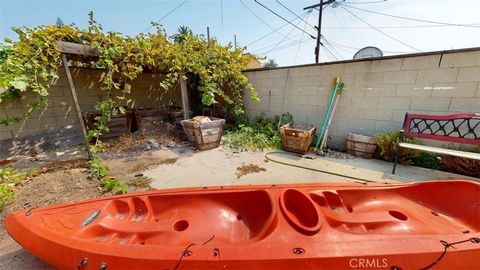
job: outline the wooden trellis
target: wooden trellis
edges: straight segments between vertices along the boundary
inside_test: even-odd
[[[66,74],[75,107],[82,131],[89,158],[93,157],[88,148],[89,142],[87,136],[87,132],[85,124],[82,117],[82,114],[72,77],[68,64],[68,60],[67,55],[79,55],[87,57],[98,57],[100,53],[96,49],[88,45],[79,44],[70,42],[57,41],[57,45],[61,53],[62,61]],[[186,78],[183,74],[180,77],[180,86],[181,90],[182,104],[184,119],[189,119],[189,113],[188,94],[187,89]]]

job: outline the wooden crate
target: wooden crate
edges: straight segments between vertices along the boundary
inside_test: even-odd
[[[155,132],[161,124],[167,121],[167,109],[163,108],[143,108],[141,109],[136,109],[133,111],[134,115],[134,120],[132,124],[132,131],[138,131],[143,134],[149,134]]]
[[[377,144],[376,140],[374,137],[362,135],[360,134],[349,133],[347,136],[347,150],[348,154],[365,158],[372,158],[372,156],[376,148]]]
[[[294,124],[290,123],[290,124],[283,125],[280,129],[283,148],[286,151],[298,153],[303,155],[307,153],[315,135],[316,131],[316,126],[312,125],[300,124]]]
[[[212,117],[208,117],[212,120],[209,122],[199,122],[191,120],[182,120],[181,124],[186,135],[189,141],[198,149],[203,151],[204,150],[212,149],[218,147],[220,144],[221,137],[223,132],[223,128],[225,123],[225,119],[218,118]]]
[[[126,110],[125,114],[121,114],[117,115],[111,117],[111,121],[107,125],[109,129],[109,132],[104,134],[99,138],[103,140],[106,139],[110,139],[118,137],[125,133],[130,133],[131,129],[132,121],[132,110]],[[101,112],[88,112],[83,114],[83,118],[86,125],[87,129],[95,129],[97,121],[94,119],[98,116],[101,116]]]

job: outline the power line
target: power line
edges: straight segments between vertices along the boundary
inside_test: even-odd
[[[326,38],[325,40],[325,38],[322,34],[322,37],[325,42],[325,44],[329,45],[333,52],[335,52],[342,60],[343,58],[343,57],[335,48]]]
[[[387,1],[388,0],[380,0],[376,1],[372,1],[358,2],[346,2],[349,4],[370,4],[379,3],[383,3]]]
[[[277,3],[286,9],[295,16],[303,21],[307,24],[309,25],[316,30],[316,26],[313,25],[308,22],[308,20],[303,20],[301,17],[291,10],[286,6],[283,4],[278,0],[276,0]],[[305,26],[304,29],[302,30],[305,30]],[[310,10],[309,12],[311,12]]]
[[[249,43],[246,45],[247,47],[267,37],[276,32],[282,36],[284,37],[285,35],[282,34],[277,31],[283,28],[288,25],[290,24],[288,23],[285,24],[275,29],[271,28],[274,29],[270,32]],[[296,20],[297,20],[297,18],[293,18],[295,19],[290,20],[290,23]],[[300,16],[304,16],[307,12],[305,12],[305,13]]]
[[[247,47],[267,37],[276,32],[280,35],[283,36],[285,36],[277,31],[283,28],[289,24],[287,23],[283,25],[273,30],[251,42],[246,45]],[[292,19],[294,20],[290,20],[290,22],[293,22],[297,20],[297,18]],[[301,15],[302,16],[303,16],[308,13],[306,12]]]
[[[304,32],[303,34],[302,32],[300,41],[298,45],[298,46],[294,60],[293,64],[295,64],[297,60],[301,45],[303,41],[304,36]],[[310,12],[308,12],[306,17],[305,20],[304,29],[306,28],[308,20],[308,18],[310,14]]]
[[[272,32],[277,32],[279,34],[283,36],[282,34],[277,31],[278,30],[274,28],[260,17],[241,0],[240,1],[240,3],[253,15],[265,25],[272,30],[274,31]]]
[[[270,51],[270,53],[272,52],[281,50],[298,45],[299,41],[299,40],[291,42],[278,47],[273,50]],[[311,43],[315,41],[313,40],[309,39],[306,41],[305,41],[300,42],[304,44],[307,43]],[[262,55],[266,54],[262,52],[261,53],[257,53],[258,55]]]
[[[223,0],[220,0],[221,17],[221,27],[223,30],[223,25],[224,21],[223,16]]]
[[[275,14],[275,15],[288,23],[292,25],[296,28],[310,36],[312,39],[316,39],[317,38],[307,32],[303,30],[297,26],[293,24],[289,21],[272,10],[259,2],[256,0],[255,1],[255,2],[271,12],[271,13]]]
[[[333,60],[338,60],[338,59],[326,46],[322,45],[322,46],[328,53],[329,54],[334,58],[332,59],[333,58],[329,58]]]
[[[407,20],[421,22],[444,25],[453,26],[463,27],[480,28],[480,26],[477,26],[469,24],[459,24],[442,22],[427,20],[413,18],[383,13],[374,11],[368,10],[361,8],[350,6],[346,4],[341,4],[350,8],[355,9],[366,12],[380,15],[385,16],[397,18]]]
[[[356,47],[349,45],[347,45],[329,40],[329,43],[336,46],[353,50],[357,51],[363,48]],[[411,53],[413,52],[396,51],[387,51],[381,50],[386,53],[390,53],[394,54],[396,53],[400,54]]]
[[[276,48],[283,42],[284,42],[293,31],[294,30],[296,29],[294,28],[292,28],[288,33],[287,35],[271,48],[263,54],[266,54],[270,52]],[[299,21],[295,26],[296,28],[301,21]]]
[[[159,23],[164,19],[174,12],[186,3],[189,0],[184,0],[184,1],[174,8],[169,12],[158,20],[154,22],[158,24]],[[147,31],[151,28],[155,26],[152,24],[151,26],[142,31],[142,33]]]
[[[342,6],[343,9],[359,20],[368,25],[377,31],[394,40],[404,45],[417,51],[421,52],[420,50],[398,39],[379,29],[367,22],[350,11],[346,8]]]
[[[410,26],[378,26],[375,28],[384,29],[399,29],[418,28],[428,28],[449,27],[460,27],[456,25],[412,25]],[[371,27],[353,26],[333,26],[329,27],[322,27],[325,29],[371,29]],[[466,24],[464,25],[475,26],[479,26],[480,28],[480,23],[473,23],[471,24]]]

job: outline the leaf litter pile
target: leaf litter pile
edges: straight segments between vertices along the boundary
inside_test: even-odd
[[[253,164],[249,164],[247,165],[243,164],[242,166],[238,167],[237,167],[236,171],[237,170],[236,174],[238,179],[241,177],[249,174],[258,173],[265,171],[266,171],[266,169],[257,165]]]

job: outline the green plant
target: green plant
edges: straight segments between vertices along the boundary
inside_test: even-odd
[[[23,181],[27,178],[27,173],[21,172],[10,167],[3,167],[5,168],[0,168],[0,184],[15,184],[19,183]]]
[[[400,131],[396,130],[385,133],[380,133],[376,135],[377,144],[380,149],[379,155],[383,159],[389,161],[393,161],[398,150],[398,162],[405,164],[412,164],[413,160],[419,157],[420,152],[415,150],[404,148],[398,147],[400,140]],[[403,142],[412,143],[418,143],[418,141],[414,138],[405,137]]]
[[[253,123],[242,123],[232,130],[227,132],[226,137],[226,143],[233,149],[244,151],[251,150],[251,151],[267,149],[276,149],[281,147],[281,140],[280,133],[277,126],[279,119],[278,117],[270,118],[266,118],[263,114],[253,120]]]
[[[113,177],[108,176],[104,176],[102,180],[102,185],[105,189],[113,194],[123,194],[127,192],[125,183],[124,183]]]
[[[263,63],[262,64],[262,68],[274,68],[278,67],[278,65],[274,59],[270,59],[268,60]]]
[[[5,206],[10,202],[15,199],[16,195],[13,189],[10,185],[6,184],[0,184],[0,211],[2,211]]]
[[[102,186],[107,192],[111,192],[113,194],[123,194],[127,192],[125,183],[124,183],[113,177],[107,175],[109,169],[106,165],[102,164],[101,157],[96,156],[87,162],[89,168],[88,177],[90,179],[96,179],[100,181]]]
[[[235,113],[240,115],[243,111],[243,90],[249,90],[251,99],[258,100],[257,93],[242,71],[253,56],[244,57],[242,48],[232,50],[232,45],[222,46],[214,38],[207,43],[203,36],[195,35],[187,28],[181,28],[178,36],[179,42],[173,42],[159,25],[155,25],[156,33],[140,34],[132,37],[116,32],[104,32],[102,27],[93,17],[93,13],[89,13],[89,26],[87,30],[80,29],[70,25],[56,26],[45,26],[14,28],[19,37],[18,41],[6,39],[0,51],[0,89],[7,89],[0,93],[0,103],[27,92],[32,94],[35,98],[29,105],[24,117],[28,116],[42,104],[48,101],[49,89],[51,81],[58,78],[57,74],[60,61],[60,52],[57,46],[57,40],[90,45],[99,51],[99,58],[94,60],[77,56],[70,56],[72,65],[99,68],[107,70],[102,78],[102,89],[106,91],[106,96],[126,105],[131,104],[132,82],[141,73],[145,71],[156,72],[165,74],[160,85],[166,92],[183,74],[193,74],[199,78],[198,89],[201,93],[203,104],[209,106],[221,100],[232,105]],[[22,117],[1,119],[1,124],[7,125],[19,121]]]
[[[415,166],[427,168],[437,170],[444,170],[444,167],[441,162],[437,156],[429,153],[423,152],[419,152],[421,153],[417,157],[413,159],[413,163]]]
[[[18,98],[27,92],[33,97],[22,117],[0,119],[0,125],[8,125],[16,123],[32,114],[35,109],[48,102],[49,90],[52,81],[58,79],[58,71],[61,55],[57,42],[59,40],[89,45],[99,52],[99,59],[83,58],[79,56],[70,56],[72,66],[100,68],[106,70],[101,80],[101,89],[105,91],[105,98],[96,104],[96,109],[101,111],[101,115],[96,118],[97,122],[96,127],[88,131],[88,139],[96,142],[88,148],[94,155],[103,147],[99,137],[109,131],[107,124],[114,115],[125,112],[124,106],[132,105],[132,82],[140,73],[147,71],[165,74],[159,85],[167,92],[185,73],[198,77],[198,89],[203,104],[208,107],[221,100],[232,108],[232,115],[243,115],[243,92],[248,89],[252,100],[259,101],[257,93],[247,78],[242,72],[253,56],[244,57],[242,48],[232,50],[232,45],[222,46],[214,39],[206,41],[203,36],[195,35],[186,27],[181,27],[178,34],[169,39],[165,31],[157,24],[153,24],[157,32],[145,34],[141,33],[133,37],[127,36],[117,32],[104,32],[102,25],[98,23],[89,12],[88,30],[80,29],[72,25],[61,24],[45,26],[13,28],[18,36],[18,41],[7,39],[0,49],[0,104]],[[101,164],[100,157],[94,157],[89,163],[89,177],[99,179],[108,190],[125,192],[126,190],[118,180],[107,176],[108,168]]]
[[[6,204],[12,201],[16,196],[14,188],[15,185],[23,181],[27,178],[27,173],[21,172],[10,167],[0,168],[0,211],[2,211]]]

